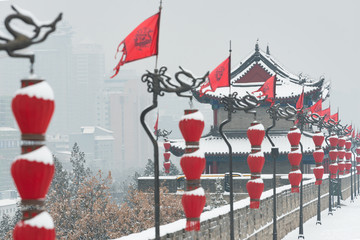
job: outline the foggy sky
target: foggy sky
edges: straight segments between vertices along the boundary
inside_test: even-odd
[[[334,111],[339,107],[341,120],[347,124],[351,121],[360,127],[360,114],[358,110],[359,82],[359,59],[358,61],[360,35],[359,31],[360,17],[358,13],[360,2],[355,0],[351,1],[308,0],[302,1],[279,0],[273,1],[266,0],[250,1],[228,0],[224,1],[206,0],[164,0],[160,26],[159,65],[167,65],[171,74],[177,71],[179,65],[190,70],[198,76],[215,67],[228,56],[229,41],[232,40],[232,66],[234,67],[253,50],[257,38],[263,51],[268,43],[272,55],[290,71],[295,74],[304,73],[315,79],[323,75],[332,82],[331,105]],[[11,12],[10,4],[15,4],[31,12],[41,20],[53,20],[59,12],[64,12],[63,20],[73,26],[75,43],[84,40],[89,40],[102,46],[105,52],[106,70],[109,76],[117,62],[114,58],[116,47],[138,24],[158,11],[159,1],[151,0],[29,0],[12,0],[8,1],[0,1],[0,20],[2,25],[4,17]],[[140,74],[146,69],[153,70],[155,57],[147,59],[125,65],[121,69],[135,69]]]

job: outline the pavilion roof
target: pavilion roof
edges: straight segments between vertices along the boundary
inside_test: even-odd
[[[221,137],[209,136],[200,139],[200,149],[207,155],[228,155],[228,148],[225,142]],[[251,151],[251,146],[248,138],[244,137],[234,137],[228,139],[232,147],[233,153],[235,155],[248,155]],[[290,152],[291,146],[289,142],[286,134],[278,135],[270,136],[276,147],[279,147],[279,154],[286,154]],[[303,149],[305,154],[311,153],[315,151],[315,147],[314,143],[312,139],[312,134],[307,132],[302,135],[301,140],[302,145],[303,143]],[[185,148],[185,144],[184,140],[171,140],[171,148],[176,151],[184,151]],[[271,145],[268,139],[265,137],[262,143],[261,147],[262,151],[266,154],[270,154],[271,150]],[[324,142],[322,147],[325,149],[328,146]]]
[[[300,95],[302,91],[302,83],[304,83],[304,93],[307,95],[323,90],[324,86],[324,78],[322,77],[316,81],[313,79],[303,77],[294,74],[287,70],[272,56],[271,56],[269,51],[264,52],[259,48],[257,43],[255,49],[255,50],[231,72],[230,89],[227,87],[222,87],[217,89],[213,92],[209,91],[203,97],[199,97],[199,88],[193,91],[194,96],[201,102],[206,102],[205,99],[221,99],[224,95],[228,95],[230,93],[237,92],[240,98],[248,93],[252,93],[260,88],[268,78],[276,74],[277,78],[276,89],[276,99],[280,100],[291,99],[297,99]]]

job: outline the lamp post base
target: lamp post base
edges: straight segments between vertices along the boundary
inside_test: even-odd
[[[322,225],[321,222],[322,221],[317,221],[316,224],[316,225],[320,224],[318,225]],[[332,216],[332,213],[331,214]]]
[[[298,234],[298,239],[301,239],[299,238],[305,239],[305,236],[301,234],[299,236]]]

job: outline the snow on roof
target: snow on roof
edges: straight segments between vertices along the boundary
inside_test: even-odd
[[[17,129],[9,127],[0,127],[0,131],[19,131]]]
[[[103,136],[95,136],[95,138],[93,139],[100,141],[102,141],[111,140],[111,141],[115,139],[113,136],[107,136],[101,135]]]
[[[95,132],[95,127],[93,126],[85,126],[81,127],[81,129],[82,133],[86,134],[90,134]]]
[[[18,199],[2,199],[4,200],[0,200],[0,207],[4,207],[13,205],[17,205],[15,204],[20,200]]]
[[[302,91],[302,87],[298,84],[289,81],[285,81],[281,84],[277,82],[276,89],[276,99],[293,98],[299,97]],[[231,90],[232,93],[237,92],[239,97],[241,97],[258,90],[262,85],[263,83],[260,84],[254,87],[254,84],[250,85],[251,86],[246,86],[243,84],[234,85],[230,86]],[[217,88],[214,92],[210,91],[206,92],[205,95],[216,98],[221,98],[224,96],[228,96],[229,92],[229,87],[219,87],[221,88]],[[318,89],[318,87],[314,86],[309,86],[305,85],[304,88],[304,94],[308,94]],[[198,92],[200,88],[198,88],[197,90]]]
[[[207,155],[228,154],[228,148],[224,140],[220,137],[209,136],[211,137],[200,138],[200,149]],[[249,154],[251,151],[251,146],[249,140],[246,138],[241,138],[238,137],[234,138],[227,138],[232,146],[233,150],[233,154]],[[290,153],[291,146],[289,142],[286,134],[282,135],[270,136],[276,147],[278,147],[281,154]],[[307,153],[315,151],[315,145],[311,137],[305,135],[302,135],[301,143],[303,144],[304,152]],[[267,138],[265,138],[261,146],[263,152],[269,154],[271,151],[271,145]],[[185,149],[185,144],[183,140],[171,140],[171,146],[181,149]],[[325,148],[327,147],[325,141],[322,146]]]

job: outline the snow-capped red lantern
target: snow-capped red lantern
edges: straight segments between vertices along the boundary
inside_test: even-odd
[[[298,169],[301,161],[302,159],[302,155],[300,149],[299,149],[289,152],[288,157],[289,161],[292,166],[293,169]]]
[[[351,167],[352,165],[350,161],[346,161],[345,164],[345,174],[349,174],[350,173]]]
[[[171,163],[169,162],[164,162],[163,164],[165,171],[165,173],[169,173],[170,171],[170,167]]]
[[[349,140],[348,139],[345,143],[345,147],[346,149],[350,149],[352,145],[352,142]]]
[[[338,151],[336,150],[330,150],[329,152],[329,156],[331,161],[336,161],[336,160],[338,156]]]
[[[312,137],[313,141],[316,147],[317,146],[322,146],[324,140],[324,136],[322,132],[317,132],[319,133],[315,133]]]
[[[170,158],[171,154],[168,152],[164,152],[166,153],[163,153],[165,161],[168,161]]]
[[[204,128],[204,119],[202,113],[195,109],[193,110],[185,110],[185,115],[183,116],[179,122],[179,127],[187,146],[195,145],[197,146],[199,145],[199,141]]]
[[[11,166],[11,173],[19,193],[22,199],[44,199],[46,195],[54,174],[55,169],[52,155],[49,149],[45,146],[40,148],[29,153],[23,154],[15,158]]]
[[[341,149],[342,148],[345,146],[346,141],[345,137],[340,137],[338,141],[338,145]]]
[[[345,153],[345,150],[341,149],[339,150],[338,151],[338,155],[339,159],[344,159],[346,151]]]
[[[180,164],[184,174],[185,175],[187,180],[200,179],[201,175],[204,170],[206,162],[206,160],[204,156],[204,153],[200,150],[199,150],[192,153],[185,153],[182,157],[180,161]]]
[[[287,135],[289,141],[292,147],[293,146],[298,146],[300,142],[301,137],[301,133],[300,129],[299,129],[295,126],[291,128]]]
[[[44,137],[54,111],[55,104],[54,103],[54,95],[52,90],[48,83],[44,81],[22,88],[16,91],[15,96],[12,101],[12,110],[21,132],[23,140],[44,140]]]
[[[359,163],[360,163],[360,156],[356,156],[356,162]]]
[[[338,164],[339,171],[339,175],[343,175],[344,173],[344,172],[346,165],[344,161],[339,161]]]
[[[328,140],[329,140],[331,147],[336,147],[338,144],[338,140],[339,140],[337,135],[334,135],[330,136]]]
[[[261,152],[258,152],[254,153],[250,153],[247,159],[247,161],[250,171],[252,175],[260,175],[261,172],[265,162],[265,158],[263,153]]]
[[[250,127],[248,128],[247,133],[248,138],[253,149],[257,149],[258,147],[260,150],[260,147],[265,135],[265,131],[264,126],[260,123],[256,121],[252,122]]]
[[[252,179],[247,182],[246,186],[248,193],[250,197],[250,208],[253,209],[258,209],[260,204],[260,198],[262,193],[264,189],[264,184],[262,179],[260,178],[255,178],[257,179]]]
[[[187,221],[185,230],[188,231],[199,231],[200,229],[200,216],[202,212],[206,202],[205,194],[204,189],[200,187],[194,190],[184,192],[183,196],[182,197],[182,203]]]
[[[357,165],[356,167],[357,171],[357,175],[360,175],[360,165]]]
[[[329,167],[329,168],[331,179],[335,179],[336,177],[336,176],[338,169],[338,164],[336,163],[332,163],[334,164],[330,164]]]
[[[345,152],[345,159],[347,160],[351,160],[352,154],[350,151],[346,151],[348,152]]]
[[[322,179],[324,172],[324,168],[323,166],[320,166],[313,168],[313,172],[315,176],[316,180],[315,185],[321,185],[322,181]]]
[[[171,146],[170,142],[164,142],[163,145],[166,152],[168,152],[169,151]]]
[[[360,155],[360,147],[357,147],[356,150],[357,155]]]
[[[46,212],[42,212],[32,218],[27,220],[22,220],[17,223],[14,229],[13,234],[13,239],[16,240],[55,240],[56,236],[55,231],[53,220],[50,215]]]
[[[297,171],[290,171],[289,175],[288,173],[288,178],[291,185],[291,192],[294,193],[299,193],[299,186],[302,179],[302,174],[300,170],[295,170]]]
[[[321,149],[317,150],[316,150],[313,152],[313,156],[316,163],[322,163],[324,156],[324,151]]]

